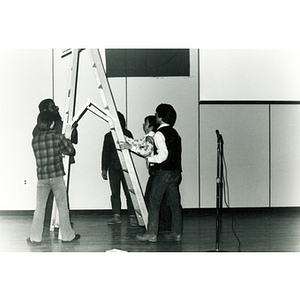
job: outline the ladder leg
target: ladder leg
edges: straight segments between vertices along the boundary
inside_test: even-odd
[[[72,49],[72,54],[71,63],[67,93],[65,104],[65,109],[64,113],[62,133],[64,133],[67,124],[71,124],[75,113],[76,97],[77,87],[78,75],[79,63],[79,59],[80,49]],[[65,178],[67,193],[68,194],[69,183],[70,173],[70,156],[65,156],[63,160],[64,165],[64,169],[66,174]],[[59,227],[58,214],[57,207],[55,206],[56,210],[52,209],[52,215],[50,227],[50,230],[53,231],[55,226]],[[52,221],[55,220],[55,225],[54,226]],[[69,200],[68,201],[68,207],[70,207]],[[59,238],[61,235],[59,229]],[[69,197],[66,198],[69,199]]]
[[[52,210],[52,215],[50,225],[50,231],[54,231],[55,227],[57,227],[59,223],[58,216],[58,211],[56,203],[55,198],[54,198]]]

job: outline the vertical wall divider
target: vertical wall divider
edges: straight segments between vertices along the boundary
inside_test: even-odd
[[[199,102],[198,109],[198,150],[199,148],[198,155],[198,198],[198,207],[200,210],[201,206],[201,178],[200,180],[201,174],[201,170],[200,166],[201,158],[201,153],[200,149],[201,143],[200,135],[201,129],[201,108],[200,85],[200,50],[199,48],[197,53],[198,55],[197,60],[198,58],[198,82],[197,80],[198,86],[198,91],[197,89],[198,97],[198,104]]]
[[[51,52],[52,52],[51,63],[52,77],[51,76],[52,81],[51,86],[52,95],[52,99],[54,99],[54,49],[52,49]]]
[[[127,88],[128,80],[127,82],[127,77],[125,77],[125,101],[126,117],[126,122],[128,126],[128,97]]]
[[[271,104],[269,104],[269,207],[271,207],[272,191],[272,158],[271,153],[272,155],[271,142],[271,132],[272,134],[271,127]]]

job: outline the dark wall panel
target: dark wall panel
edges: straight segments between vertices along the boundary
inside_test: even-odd
[[[156,77],[179,76],[190,76],[190,56],[189,49],[106,49],[106,71],[108,77]]]

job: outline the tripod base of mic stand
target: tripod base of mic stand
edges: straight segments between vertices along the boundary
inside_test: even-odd
[[[216,246],[214,250],[206,251],[207,252],[227,252],[229,251],[220,250],[219,244],[220,245],[217,241]]]

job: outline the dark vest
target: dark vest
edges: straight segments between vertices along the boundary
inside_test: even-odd
[[[181,160],[181,155],[182,149],[181,142],[181,138],[177,132],[173,127],[169,126],[161,127],[161,128],[157,130],[159,131],[164,135],[168,151],[168,155],[167,159],[163,162],[159,164],[155,164],[155,169],[166,170],[177,170],[182,171]]]

